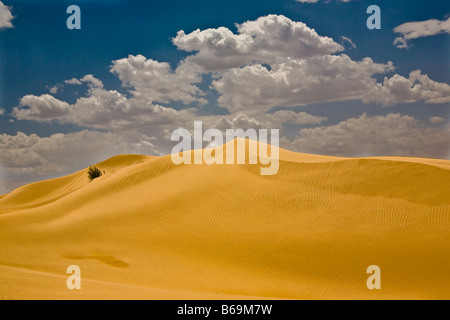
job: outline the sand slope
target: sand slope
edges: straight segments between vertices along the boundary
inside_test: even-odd
[[[66,177],[25,186],[0,198],[0,299],[95,299],[99,298],[186,299],[262,299],[266,298],[323,299],[387,299],[392,298],[421,299],[450,299],[450,161],[423,159],[392,158],[351,159],[306,155],[280,150],[280,172],[274,176],[260,176],[260,165],[174,165],[170,157],[118,156],[96,165],[107,174],[89,184],[85,170]],[[66,268],[74,263],[82,269],[82,290],[72,292],[66,288]],[[382,289],[374,291],[366,289],[367,267],[374,264],[380,266],[382,273]]]

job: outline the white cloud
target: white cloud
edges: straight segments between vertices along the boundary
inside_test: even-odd
[[[424,74],[407,79],[399,75],[395,75],[383,83],[377,83],[373,75],[393,71],[392,63],[375,63],[370,57],[356,62],[345,54],[331,55],[344,48],[331,38],[321,36],[301,22],[295,22],[284,16],[271,15],[237,25],[238,35],[225,28],[198,30],[187,35],[181,30],[172,42],[180,49],[195,53],[181,62],[174,71],[168,63],[148,59],[142,55],[132,56],[112,62],[111,71],[122,81],[122,85],[130,91],[132,99],[116,91],[94,90],[103,88],[103,83],[91,75],[78,79],[65,80],[66,84],[88,83],[90,90],[88,96],[80,99],[70,108],[64,103],[55,99],[39,106],[37,100],[50,100],[50,97],[35,97],[34,105],[26,104],[31,98],[25,99],[15,111],[18,119],[29,120],[56,119],[50,114],[54,109],[58,112],[68,111],[63,118],[57,116],[56,120],[90,126],[101,123],[103,129],[110,125],[116,128],[134,120],[149,122],[148,112],[151,116],[161,110],[169,111],[154,104],[180,101],[186,104],[195,103],[199,105],[206,103],[205,94],[197,85],[203,81],[203,74],[213,70],[212,86],[219,94],[219,104],[233,113],[246,112],[251,115],[278,107],[291,107],[321,102],[342,101],[355,99],[387,105],[400,102],[424,101],[428,103],[445,103],[448,99],[447,85],[432,81]],[[402,81],[406,88],[402,91],[397,89]],[[341,36],[344,41],[354,45],[350,39]],[[144,115],[140,118],[138,110],[145,111]]]
[[[79,85],[86,82],[89,87],[87,96],[79,98],[73,105],[69,104],[50,95],[46,94],[40,96],[28,95],[22,98],[19,106],[13,108],[13,116],[19,120],[27,120],[41,122],[49,122],[56,121],[62,124],[69,123],[84,127],[111,130],[123,130],[134,128],[153,126],[176,125],[180,123],[180,119],[191,119],[194,114],[192,109],[185,109],[177,111],[169,107],[164,107],[153,103],[152,100],[177,100],[177,95],[182,99],[193,101],[197,99],[188,97],[189,93],[183,91],[182,86],[189,87],[189,78],[182,84],[180,79],[185,76],[182,65],[178,68],[179,74],[170,73],[169,66],[152,60],[148,60],[142,56],[131,56],[126,59],[114,61],[113,71],[119,75],[124,84],[129,87],[133,96],[129,97],[115,90],[105,90],[102,81],[91,75],[87,75],[80,79],[65,80],[66,84]],[[162,69],[155,73],[151,74],[152,65],[156,65]],[[191,92],[196,93],[198,89],[193,88]],[[172,85],[173,89],[165,88]],[[161,79],[166,75],[167,79]]]
[[[437,124],[445,122],[445,118],[443,117],[430,117],[429,119],[430,123]]]
[[[58,85],[56,85],[54,86],[49,88],[49,92],[54,95],[55,94],[57,94],[59,90],[60,89]]]
[[[86,75],[78,81],[82,82],[80,83],[87,83],[88,85],[89,86],[93,88],[103,88],[104,86],[102,82],[103,81],[101,81],[93,76],[94,75],[88,74],[90,75]]]
[[[48,95],[37,96],[29,95],[22,98],[19,106],[13,109],[13,114],[16,119],[21,120],[29,120],[41,122],[48,122],[57,121],[62,124],[67,123],[72,123],[80,126],[100,129],[117,130],[122,130],[144,126],[154,125],[177,124],[180,118],[185,119],[191,112],[190,108],[179,111],[154,104],[144,98],[138,97],[127,98],[126,96],[114,90],[106,90],[102,88],[93,87],[88,90],[88,96],[79,99],[72,105]]]
[[[274,107],[291,107],[320,102],[343,101],[356,99],[386,105],[390,103],[424,101],[428,103],[445,103],[447,99],[446,85],[432,81],[425,74],[408,81],[419,82],[419,86],[412,83],[408,95],[390,89],[386,97],[381,94],[389,88],[389,80],[383,84],[378,84],[374,75],[393,71],[393,64],[389,62],[385,64],[375,63],[369,57],[359,61],[354,61],[345,54],[337,55],[336,52],[343,51],[343,47],[330,38],[321,36],[303,23],[293,21],[283,15],[270,15],[237,25],[237,34],[224,27],[215,29],[197,30],[187,35],[182,30],[172,41],[179,49],[195,53],[186,58],[182,64],[197,72],[213,72],[214,78],[212,86],[219,94],[219,104],[233,113],[246,111],[251,114],[269,110]],[[353,48],[357,47],[349,38],[342,36],[340,40],[347,43]],[[390,82],[405,78],[396,74]],[[200,71],[195,65],[202,67]]]
[[[340,156],[412,156],[446,158],[450,156],[450,128],[446,127],[443,129],[426,126],[413,117],[399,114],[389,114],[385,116],[368,116],[364,114],[357,118],[352,118],[335,125],[300,130],[298,136],[292,141],[284,141],[290,148],[302,152]]]
[[[214,128],[224,131],[227,129],[241,129],[246,130],[251,128],[256,129],[282,129],[284,123],[297,124],[319,124],[327,120],[327,118],[316,116],[303,112],[297,112],[290,110],[281,110],[270,114],[263,114],[251,116],[244,113],[240,113],[223,116],[212,116],[196,117],[197,120],[202,120],[204,124],[205,129]],[[189,126],[192,126],[192,123],[185,123]]]
[[[112,62],[111,72],[118,76],[126,93],[105,89],[102,81],[91,75],[64,81],[66,85],[88,85],[87,94],[71,104],[47,94],[39,96],[25,95],[11,113],[15,119],[42,122],[70,123],[89,129],[75,133],[41,137],[33,135],[0,136],[0,161],[6,188],[36,180],[50,174],[61,174],[78,169],[116,154],[135,153],[158,155],[170,153],[170,135],[173,130],[180,127],[191,129],[195,120],[204,120],[204,128],[283,129],[283,124],[319,125],[312,129],[303,129],[293,141],[283,138],[281,146],[296,151],[350,156],[365,155],[416,155],[432,157],[447,157],[449,131],[441,119],[429,119],[429,127],[408,116],[395,115],[369,117],[365,115],[330,126],[320,126],[328,118],[285,109],[291,107],[321,102],[358,100],[386,105],[409,102],[444,103],[449,102],[450,93],[448,84],[435,82],[419,71],[412,72],[408,78],[398,75],[387,77],[379,84],[373,75],[391,72],[394,68],[392,62],[376,63],[368,57],[356,62],[344,54],[336,54],[343,47],[330,38],[320,36],[311,28],[282,16],[272,15],[238,25],[238,35],[225,28],[195,31],[187,35],[181,31],[173,41],[179,49],[193,52],[174,69],[167,63],[133,55]],[[229,115],[199,116],[197,107],[205,102],[206,93],[198,87],[207,88],[205,73],[212,75],[210,90],[216,90],[219,95],[218,103],[230,111]],[[157,104],[175,102],[193,104],[192,108],[178,110]],[[85,141],[92,142],[95,151],[87,155],[85,148]],[[284,108],[275,112],[271,110],[276,107]],[[97,132],[92,129],[98,129],[107,132]]]
[[[13,24],[10,22],[15,18],[12,14],[11,11],[12,7],[8,6],[7,6],[2,2],[0,0],[0,29],[2,29],[13,28]]]
[[[70,106],[68,103],[61,101],[50,95],[45,94],[40,96],[29,95],[25,96],[21,99],[20,106],[13,109],[13,115],[19,120],[27,120],[50,121],[57,119],[61,119],[70,112]],[[24,106],[31,106],[28,108],[21,108]]]
[[[51,87],[47,87],[49,88],[49,92],[53,95],[57,94],[60,90],[64,88],[64,85],[81,85],[85,82],[89,88],[103,88],[104,86],[101,80],[100,80],[96,78],[91,74],[87,75],[86,74],[83,78],[79,79],[74,78],[69,80],[65,80],[63,84],[57,84]]]
[[[91,88],[103,88],[104,86],[102,81],[96,78],[91,74],[87,74],[89,75],[85,75],[83,78],[79,79],[74,78],[67,80],[66,80],[63,82],[67,85],[82,85],[83,83],[87,83],[87,85]]]
[[[441,104],[450,102],[450,85],[443,83],[439,83],[432,80],[426,75],[421,74],[421,70],[416,70],[410,73],[409,78],[406,78],[397,74],[390,78],[385,77],[384,82],[380,83],[373,87],[370,93],[363,99],[367,102],[375,102],[387,106],[393,105],[399,103],[409,103],[417,101],[423,101],[430,104]]]
[[[367,93],[369,89],[375,86],[375,80],[372,76],[378,73],[384,73],[393,69],[392,63],[384,64],[374,63],[369,57],[358,62],[354,61],[344,54],[339,56],[327,55],[296,60],[289,59],[282,63],[275,65],[271,68],[258,64],[237,68],[224,72],[222,77],[211,84],[220,93],[219,103],[232,112],[247,110],[254,112],[267,111],[274,107],[280,106],[289,107],[303,105],[310,103],[359,99],[363,98]]]
[[[141,55],[135,56],[131,55],[127,58],[113,61],[112,72],[117,75],[124,85],[132,88],[131,93],[138,98],[144,98],[154,102],[167,103],[174,101],[181,101],[186,104],[197,102],[201,104],[206,104],[206,99],[199,97],[204,94],[198,87],[192,84],[199,83],[203,80],[192,64],[185,63],[181,63],[175,71],[172,71],[171,67],[168,63],[147,59]]]
[[[424,37],[432,36],[437,34],[450,33],[450,17],[446,20],[440,21],[441,20],[432,19],[425,21],[415,22],[411,22],[405,23],[395,28],[394,27],[394,32],[402,35],[394,40],[394,44],[399,48],[409,48],[408,40]]]
[[[327,117],[322,117],[316,116],[303,112],[295,112],[291,110],[282,110],[274,113],[262,116],[262,119],[266,120],[267,122],[271,123],[272,127],[279,128],[281,127],[283,123],[298,124],[319,124],[329,119],[325,118]],[[273,126],[277,123],[278,125]]]
[[[81,85],[82,83],[81,81],[75,78],[73,78],[69,80],[65,80],[65,84],[72,85]]]
[[[319,36],[315,30],[310,28],[302,22],[295,22],[283,15],[270,15],[261,17],[254,21],[248,21],[241,24],[237,24],[238,34],[235,34],[227,28],[223,27],[201,31],[197,30],[189,34],[180,30],[172,42],[181,50],[197,53],[187,58],[188,61],[196,63],[208,71],[214,71],[242,66],[254,62],[273,64],[288,57],[295,58],[302,58],[333,53],[345,50],[342,46],[329,37]]]
[[[350,38],[343,36],[340,37],[342,41],[347,43],[350,44],[351,47],[355,49],[356,49],[356,45],[354,43]]]

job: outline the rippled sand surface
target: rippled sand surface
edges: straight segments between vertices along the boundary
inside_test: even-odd
[[[299,154],[280,149],[280,169],[276,176],[260,176],[260,165],[173,165],[170,156],[160,158],[134,155],[117,156],[96,165],[107,173],[90,183],[85,170],[59,179],[27,185],[0,197],[0,299],[338,299],[450,299],[450,161],[412,158],[382,158],[350,159]],[[68,290],[66,269],[70,264],[81,267],[82,290]],[[381,269],[381,290],[368,290],[366,268],[377,264]]]

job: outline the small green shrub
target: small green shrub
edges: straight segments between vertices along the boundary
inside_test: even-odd
[[[103,174],[98,168],[94,166],[90,166],[90,167],[87,173],[88,173],[88,177],[90,181],[92,181],[97,178],[101,177]]]

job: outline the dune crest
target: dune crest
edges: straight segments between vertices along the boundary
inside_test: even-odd
[[[299,299],[450,299],[450,237],[448,232],[450,225],[450,161],[429,159],[388,157],[354,159],[301,154],[279,149],[280,165],[278,175],[261,177],[258,165],[173,165],[171,157],[117,156],[96,165],[107,173],[90,183],[84,170],[62,178],[24,186],[0,198],[0,296],[15,299],[81,299],[113,298],[164,299],[262,299],[266,298]],[[79,265],[82,270],[83,290],[69,291],[65,286],[67,266]],[[371,265],[379,265],[382,272],[382,290],[368,290],[366,268]]]

